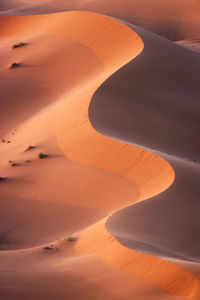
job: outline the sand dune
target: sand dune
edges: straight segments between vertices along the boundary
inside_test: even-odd
[[[25,38],[28,45],[23,48],[14,50],[10,48],[16,43],[24,39],[23,33],[13,37],[8,37],[3,39],[0,52],[1,62],[0,70],[1,82],[0,81],[1,97],[5,100],[0,102],[0,109],[2,113],[0,123],[0,134],[2,136],[8,132],[18,124],[38,111],[48,104],[54,101],[72,85],[84,80],[86,71],[89,77],[93,72],[93,65],[96,64],[96,69],[101,69],[101,64],[95,56],[83,46],[69,38],[69,39],[45,33],[39,33],[32,31]],[[9,67],[14,61],[23,65],[16,70],[10,70]],[[79,55],[84,64],[80,64],[78,59]],[[16,106],[16,97],[18,100]],[[1,32],[3,35],[3,27]],[[74,71],[74,76],[71,75]]]
[[[90,11],[101,13],[122,19],[160,34],[172,40],[177,40],[194,37],[198,37],[200,32],[199,28],[200,12],[199,1],[177,0],[166,0],[162,1],[156,0],[139,0],[141,1],[133,0],[127,0],[123,1],[117,0],[110,0],[109,2],[104,0],[75,0],[71,1],[57,0],[56,2],[53,0],[45,0],[41,1],[33,0],[12,0],[8,1],[1,1],[0,8],[0,15],[27,15],[45,13],[49,13],[67,10]]]
[[[12,215],[12,227],[16,227],[20,218],[24,223],[23,227],[27,230],[27,221],[24,215],[29,207],[28,221],[32,218],[33,225],[26,231],[15,231],[13,238],[23,237],[23,243],[11,246],[12,249],[39,244],[43,241],[62,239],[66,225],[69,233],[80,230],[76,235],[78,240],[73,242],[63,240],[51,244],[53,249],[48,252],[42,246],[18,251],[4,251],[0,253],[3,284],[0,293],[4,299],[24,299],[31,298],[46,299],[65,298],[80,299],[84,294],[85,299],[133,299],[133,294],[139,299],[188,299],[199,299],[199,284],[198,277],[183,266],[158,258],[136,252],[124,247],[105,230],[105,216],[136,201],[146,199],[165,191],[174,182],[174,171],[162,153],[153,153],[123,142],[135,143],[147,147],[152,147],[149,141],[145,144],[144,136],[139,140],[141,132],[131,135],[132,125],[126,117],[119,121],[121,132],[113,131],[112,124],[115,120],[113,101],[117,98],[114,92],[117,87],[115,82],[121,77],[118,88],[122,86],[127,106],[133,96],[132,90],[126,89],[127,79],[124,73],[134,74],[137,70],[138,60],[142,57],[141,71],[152,74],[153,56],[155,61],[154,47],[159,48],[165,65],[156,68],[152,84],[164,73],[170,79],[169,66],[181,67],[177,57],[181,56],[189,70],[191,78],[190,85],[194,90],[191,101],[195,103],[198,91],[193,73],[197,68],[199,63],[197,54],[188,55],[188,51],[136,27],[130,27],[116,20],[96,14],[83,12],[69,12],[49,15],[22,17],[0,17],[0,34],[3,45],[1,54],[6,64],[1,66],[2,75],[8,83],[15,87],[15,92],[21,100],[20,90],[23,88],[25,94],[21,104],[10,96],[7,88],[1,87],[7,99],[8,106],[2,104],[1,111],[9,118],[1,122],[1,130],[3,134],[17,126],[17,130],[13,138],[12,131],[5,136],[6,141],[10,139],[11,144],[1,144],[1,169],[9,180],[2,185],[5,202],[4,207],[8,210],[8,200],[15,208],[20,200],[21,207],[26,206],[23,214],[15,215],[15,209],[7,212]],[[97,100],[101,98],[102,89],[110,106],[109,112],[113,114],[108,124],[95,114],[95,107],[101,107]],[[174,154],[196,159],[197,153],[193,142],[183,153],[181,135],[176,145],[172,140],[169,145]],[[119,225],[125,226],[122,219],[117,217],[117,224],[113,221],[114,213],[106,225],[123,244],[126,237]],[[96,128],[112,138],[101,135],[92,127],[88,118],[88,108],[92,97],[97,88],[110,76],[124,65],[127,65],[105,82],[95,94],[90,111],[90,117]],[[152,137],[152,142],[159,151],[169,150],[164,142],[157,143],[157,130]],[[37,78],[38,82],[32,92],[24,87],[24,78],[28,77],[28,81]],[[6,66],[14,60],[20,60],[24,67],[14,70],[8,70]],[[29,44],[13,53],[9,46],[22,40]],[[10,156],[20,162],[14,170],[6,163]],[[134,98],[148,78],[144,78],[144,82],[139,85],[134,80]],[[38,150],[50,154],[48,158],[41,161],[37,159]],[[37,145],[32,155],[22,152],[31,144]],[[53,213],[50,220],[42,213],[47,209]],[[33,160],[31,166],[24,166],[24,158]],[[145,207],[146,203],[152,203],[156,198],[137,204]],[[45,221],[47,230],[37,233]],[[56,137],[57,141],[66,158],[57,147],[52,132]],[[174,189],[177,194],[178,184],[174,184],[166,193]],[[5,218],[3,225],[7,230],[10,221]],[[134,238],[126,246],[134,249]],[[174,122],[175,132],[180,132],[175,118]],[[27,199],[33,199],[33,205],[24,204]],[[175,167],[179,165],[173,157],[170,161]],[[184,184],[188,177],[182,176],[179,180]],[[68,210],[59,221],[61,210]],[[34,219],[39,212],[41,217],[37,223]],[[9,183],[15,189],[8,193]],[[167,121],[163,124],[159,122],[161,132]],[[20,111],[25,108],[24,120]],[[191,126],[195,126],[199,123],[195,119]],[[174,92],[180,94],[179,85]],[[51,207],[51,203],[56,207],[57,213]],[[32,97],[26,102],[29,92]],[[190,174],[195,175],[192,166]],[[59,55],[59,59],[54,61],[54,57]],[[11,103],[12,113],[8,112]],[[170,58],[176,55],[176,61]],[[186,95],[183,103],[187,104]],[[155,255],[161,253],[150,251]],[[127,116],[130,109],[126,108]],[[128,135],[125,134],[128,125]],[[16,180],[22,180],[19,185]],[[122,215],[124,211],[115,214]],[[167,209],[170,205],[167,200]],[[132,235],[134,230],[130,227]]]
[[[196,130],[200,125],[200,120],[198,111],[199,105],[198,101],[200,90],[197,79],[200,74],[200,60],[198,55],[178,47],[167,41],[146,33],[134,27],[135,31],[141,36],[146,47],[141,55],[108,79],[96,93],[90,106],[90,118],[94,127],[104,134],[149,148],[158,150],[159,155],[163,156],[172,165],[176,175],[175,183],[166,192],[146,203],[138,204],[132,208],[125,209],[123,213],[120,212],[110,219],[108,227],[115,236],[121,235],[120,241],[127,246],[131,244],[133,248],[163,256],[176,257],[192,260],[198,260],[199,246],[197,241],[192,243],[198,235],[199,225],[199,217],[195,212],[198,208],[198,197],[200,193],[198,186],[199,170],[199,147],[196,135]],[[150,46],[154,47],[150,59],[148,50]],[[140,76],[142,63],[144,64],[143,77]],[[144,85],[146,90],[141,96],[141,90]],[[129,101],[123,102],[124,94]],[[114,222],[119,228],[111,227]],[[135,83],[134,88],[131,83],[133,79]],[[124,232],[125,240],[123,240],[122,233]],[[189,247],[182,247],[186,243]],[[160,56],[157,61],[157,52]],[[123,217],[118,219],[118,214]],[[151,44],[154,37],[154,45]],[[173,73],[170,72],[173,66]],[[137,211],[136,215],[132,211]]]
[[[200,72],[200,58],[198,54],[191,52],[155,35],[134,26],[133,29],[142,37],[145,46],[143,52],[134,60],[115,74],[100,87],[94,97],[90,105],[90,119],[94,127],[99,131],[104,134],[140,145],[149,149],[154,149],[164,153],[192,160],[199,160],[199,142],[196,138],[196,128],[199,128],[200,123],[198,110],[200,89],[198,79]],[[141,89],[145,86],[145,91],[141,93]],[[123,103],[123,97],[129,100]]]
[[[4,209],[1,213],[5,214],[5,210],[9,213],[16,216],[9,221],[2,219],[1,225],[3,232],[7,239],[6,245],[2,245],[3,249],[14,249],[41,244],[41,241],[45,242],[51,241],[66,234],[65,227],[68,233],[78,230],[113,211],[114,206],[117,210],[121,205],[121,201],[125,184],[127,192],[126,203],[132,203],[132,199],[139,194],[137,187],[111,174],[90,168],[82,168],[78,165],[70,162],[62,157],[49,162],[45,160],[45,166],[37,164],[37,153],[43,150],[53,155],[53,157],[60,156],[58,149],[51,146],[51,138],[47,139],[45,127],[52,125],[55,129],[57,125],[56,115],[59,121],[66,119],[65,112],[56,102],[57,112],[55,107],[50,108],[50,115],[46,112],[26,122],[25,128],[18,128],[17,133],[8,135],[5,140],[11,140],[11,145],[3,144],[1,153],[4,176],[25,176],[29,183],[21,184],[13,182],[13,192],[8,189],[10,182],[4,184]],[[18,36],[5,45],[5,52],[9,50],[10,62],[16,55],[25,66],[13,71],[15,76],[8,81],[9,86],[15,84],[15,79],[19,79],[15,92],[19,96],[24,95],[24,102],[20,103],[2,86],[3,90],[7,97],[6,102],[2,101],[2,112],[8,120],[1,119],[1,131],[6,132],[8,126],[18,125],[20,113],[25,118],[39,109],[38,104],[49,105],[49,93],[52,90],[47,90],[47,95],[41,92],[40,86],[41,82],[46,86],[54,84],[57,90],[55,94],[51,94],[51,99],[56,100],[62,93],[61,85],[67,89],[69,94],[74,85],[78,90],[88,82],[92,76],[98,75],[103,68],[102,56],[106,64],[108,59],[106,52],[101,51],[99,44],[101,40],[94,44],[92,38],[86,40],[87,29],[97,17],[102,22],[93,30],[93,38],[98,32],[103,37],[106,33],[100,32],[101,25],[107,22],[113,22],[128,42],[133,38],[132,43],[134,47],[134,39],[138,36],[125,26],[117,22],[97,15],[68,13],[64,14],[46,16],[48,25],[53,19],[55,23],[50,30],[55,31],[56,27],[60,36],[67,35],[67,29],[72,38],[76,38],[76,42],[68,37],[63,41],[48,32],[42,36],[44,42],[35,38],[37,28],[34,24],[34,18],[40,28],[44,22],[43,17],[20,18],[14,19],[15,27],[12,26],[12,18],[3,18],[1,35],[11,35],[16,32],[29,43],[26,47],[14,50],[10,48],[13,42],[17,43]],[[60,59],[51,64],[54,53],[50,51],[48,60],[43,58],[43,52],[53,41],[60,52]],[[33,78],[37,78],[37,84],[28,102],[26,93],[30,93],[28,84],[24,89],[24,78],[27,78],[27,71]],[[19,200],[24,210],[16,214],[10,207],[14,207]],[[10,169],[8,161],[15,159],[22,168]],[[23,149],[27,149],[27,145],[37,145],[36,149],[30,153],[24,154]],[[23,168],[25,159],[31,159],[32,162],[28,170]],[[3,76],[10,76],[10,70],[4,67],[1,72]],[[117,37],[112,41],[108,41],[109,34],[115,32],[113,27],[107,36],[108,45],[115,41],[119,44]],[[96,191],[95,195],[88,187],[92,180]],[[90,42],[93,52],[79,43],[83,41],[86,45]],[[65,214],[62,213],[62,218],[58,218],[58,214],[63,210],[66,203],[67,196],[67,205]],[[59,41],[63,45],[66,40],[68,44],[67,53],[65,47],[59,48]],[[33,23],[33,27],[29,29],[23,23],[29,21]],[[63,176],[64,170],[70,174],[70,178],[66,180]],[[67,107],[69,121],[73,115]],[[62,64],[63,56],[67,55],[66,64]],[[52,188],[47,191],[45,187],[51,182]],[[44,229],[36,230],[35,226],[39,228],[41,221]],[[72,26],[65,30],[67,21]],[[27,197],[31,199],[28,204],[24,203]],[[27,217],[21,220],[26,209]],[[104,191],[99,185],[99,181],[104,185]],[[74,26],[74,30],[70,29],[77,23],[78,18],[78,26]],[[66,99],[64,104],[68,106],[68,99]],[[66,129],[72,134],[70,126]],[[79,174],[79,181],[74,179]],[[11,113],[9,99],[12,103]],[[79,40],[75,37],[79,32]],[[121,45],[122,50],[125,49],[125,45]],[[111,67],[115,68],[115,60]],[[48,99],[45,103],[44,94]],[[80,61],[85,61],[81,67]],[[83,170],[85,176],[80,176]],[[78,218],[80,212],[83,218]],[[132,51],[128,49],[128,56]],[[87,106],[84,111],[87,115]],[[76,185],[81,186],[76,190]],[[88,67],[84,71],[84,65]],[[46,72],[40,72],[41,68]],[[51,124],[48,124],[48,116]],[[119,187],[117,192],[115,185]],[[113,198],[113,192],[117,195]],[[84,25],[81,32],[79,29]],[[47,203],[50,198],[51,204]],[[100,203],[103,197],[104,202]],[[27,114],[25,109],[27,104]],[[57,175],[55,179],[54,171]],[[87,202],[82,201],[86,198]],[[36,215],[38,218],[34,221]],[[32,71],[33,66],[36,68]]]

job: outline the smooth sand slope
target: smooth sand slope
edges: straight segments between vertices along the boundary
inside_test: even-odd
[[[119,71],[106,81],[96,93],[90,106],[90,118],[94,127],[102,133],[153,149],[160,151],[159,155],[163,156],[173,166],[176,177],[174,184],[166,192],[146,203],[140,203],[130,209],[126,208],[122,214],[122,221],[116,217],[122,213],[118,213],[110,219],[108,227],[112,232],[124,232],[125,240],[119,239],[124,244],[150,253],[154,253],[164,256],[184,258],[190,260],[199,261],[199,255],[200,245],[197,238],[199,230],[198,201],[200,193],[198,184],[200,171],[199,164],[200,159],[199,150],[200,145],[196,133],[200,126],[199,105],[200,88],[198,82],[200,74],[200,59],[199,55],[176,46],[165,40],[160,39],[138,28],[132,27],[141,36],[146,46],[140,56]],[[150,56],[148,50],[151,44],[153,48]],[[140,92],[145,85],[145,93]],[[115,229],[114,222],[119,228]],[[133,80],[135,85],[130,85]],[[124,102],[124,97],[129,100]],[[159,60],[156,58],[159,52]],[[141,66],[143,72],[141,77]]]
[[[27,228],[27,221],[23,224],[21,232],[15,232],[15,239],[23,233],[24,242],[11,245],[12,250],[24,245],[41,244],[40,240],[60,239],[64,232],[64,226],[70,227],[70,232],[79,230],[117,210],[138,200],[144,200],[167,189],[174,181],[174,171],[164,159],[145,150],[103,136],[93,129],[88,118],[88,109],[93,93],[111,74],[141,53],[144,46],[142,39],[131,29],[118,21],[96,14],[76,12],[52,15],[0,18],[1,28],[0,35],[6,46],[1,53],[5,56],[7,51],[11,51],[8,40],[12,41],[29,39],[29,44],[22,49],[16,49],[16,54],[10,54],[10,58],[2,68],[2,75],[6,75],[11,84],[18,78],[19,91],[24,84],[23,76],[29,71],[31,76],[31,65],[35,67],[32,79],[38,78],[36,94],[42,98],[42,94],[38,86],[45,82],[48,87],[54,82],[56,92],[49,99],[47,90],[43,92],[47,99],[43,104],[27,105],[27,113],[25,117],[33,116],[20,125],[20,111],[25,103],[19,108],[10,96],[14,107],[18,111],[10,124],[1,123],[2,133],[17,126],[17,133],[5,136],[6,140],[11,139],[11,144],[1,144],[2,159],[1,163],[2,169],[8,180],[1,183],[5,196],[17,207],[18,203],[25,192],[24,200],[30,199],[32,194],[33,202],[52,203],[61,210],[48,221],[48,213],[45,218],[48,227],[56,222],[57,229],[49,234],[47,229],[41,236],[39,229],[44,220],[34,223],[35,217],[40,210],[37,206],[34,214],[29,209],[29,218],[33,219],[29,231],[35,237],[27,241],[28,233],[22,230]],[[41,247],[17,251],[4,251],[0,252],[2,275],[1,295],[5,300],[15,297],[21,299],[53,299],[60,298],[85,299],[133,299],[133,295],[139,299],[185,299],[198,297],[199,283],[197,277],[187,270],[172,263],[127,249],[123,246],[105,230],[106,219],[79,232],[76,241],[72,242],[63,241],[52,243],[53,250],[45,250]],[[50,51],[49,59],[43,63],[43,57],[39,55],[42,45],[49,50],[56,37],[61,44],[61,60],[60,65],[53,61],[54,53]],[[69,47],[69,53],[77,51],[72,64],[67,69],[62,66],[65,51]],[[62,219],[69,218],[67,223],[58,222],[60,211],[65,209],[64,205],[70,205],[74,208]],[[17,70],[7,70],[7,64],[15,58],[24,64]],[[8,153],[20,163],[14,170],[7,165]],[[36,160],[37,150],[46,152],[51,155],[42,161]],[[36,147],[35,152],[24,153],[22,149],[33,143]],[[62,155],[49,131],[55,134],[59,145],[68,158]],[[156,40],[160,45],[165,41],[153,35],[150,50]],[[43,34],[47,44],[39,45],[39,34]],[[8,193],[8,185],[14,185],[16,193]],[[29,166],[24,165],[24,157],[33,160]],[[64,89],[57,91],[56,78]],[[38,68],[47,69],[41,71],[41,78],[37,77]],[[3,226],[8,227],[10,221],[7,217]],[[54,100],[58,100],[40,111],[40,109]],[[33,54],[25,60],[28,50]],[[85,75],[79,77],[79,67]],[[10,79],[10,71],[17,77]],[[4,106],[6,115],[9,111],[9,107]],[[70,184],[74,186],[68,195]],[[72,197],[78,188],[77,197]],[[81,59],[77,65],[75,57]],[[83,212],[85,207],[85,216],[82,220]],[[176,46],[181,51],[188,51]],[[18,219],[11,226],[18,224]],[[52,72],[53,78],[48,78]],[[74,215],[77,220],[74,225]],[[67,82],[66,93],[64,87]],[[24,216],[19,217],[24,221]],[[68,75],[69,80],[64,79]],[[86,167],[78,164],[83,163]]]
[[[196,53],[189,51],[153,34],[134,26],[132,28],[140,35],[144,42],[144,50],[138,57],[107,80],[98,90],[92,100],[89,112],[92,125],[99,131],[104,134],[118,138],[124,139],[147,148],[157,150],[164,153],[192,160],[199,160],[200,156],[199,150],[200,142],[197,138],[196,131],[200,124],[199,115],[199,97],[200,89],[198,80],[200,72],[200,56]],[[123,97],[129,100],[123,102]],[[126,123],[121,121],[126,119]]]

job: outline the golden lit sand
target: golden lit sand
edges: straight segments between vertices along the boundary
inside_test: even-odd
[[[13,194],[4,189],[5,195],[18,200],[24,195],[24,199],[35,198],[40,201],[67,204],[75,207],[69,218],[69,225],[74,218],[81,219],[83,212],[79,206],[87,207],[86,221],[81,220],[77,226],[69,228],[71,232],[79,230],[78,239],[70,245],[66,241],[51,244],[59,249],[54,256],[42,260],[44,249],[40,248],[1,252],[2,264],[6,277],[16,276],[16,269],[20,262],[23,267],[20,273],[20,279],[14,283],[15,293],[7,288],[13,284],[12,277],[1,294],[7,299],[12,299],[13,295],[21,299],[25,299],[27,291],[20,286],[20,280],[24,281],[26,269],[34,265],[32,272],[28,274],[27,280],[30,293],[34,294],[35,285],[44,292],[47,299],[52,293],[43,270],[51,269],[49,282],[59,286],[61,276],[72,276],[69,281],[70,287],[74,280],[80,281],[80,285],[73,285],[71,289],[59,289],[57,296],[64,297],[79,297],[84,293],[86,299],[123,299],[126,288],[131,293],[125,297],[132,300],[133,293],[143,285],[144,289],[152,289],[156,287],[159,299],[165,299],[171,295],[182,300],[188,297],[195,299],[199,294],[199,282],[192,273],[170,262],[133,251],[124,247],[105,230],[105,216],[136,201],[147,199],[167,189],[174,182],[174,172],[169,163],[157,155],[142,149],[104,136],[94,130],[88,118],[88,106],[95,91],[107,78],[142,52],[144,45],[142,39],[131,29],[119,21],[93,13],[79,12],[70,12],[49,15],[18,17],[0,17],[0,36],[5,44],[1,54],[7,58],[1,69],[4,80],[10,84],[18,80],[17,90],[23,88],[25,76],[29,76],[28,81],[35,80],[46,85],[46,89],[37,89],[27,105],[28,90],[20,106],[17,100],[12,102],[13,110],[10,116],[11,123],[3,128],[4,121],[1,124],[3,132],[17,126],[18,130],[10,145],[1,145],[2,157],[1,165],[7,176],[26,181],[20,185],[16,182]],[[36,145],[38,150],[53,155],[44,161],[36,160],[36,153],[30,157],[34,163],[31,167],[11,169],[7,167],[8,154],[21,162],[23,157],[22,152],[30,143]],[[8,46],[20,40],[28,41],[28,45],[16,53],[7,55]],[[11,76],[6,66],[14,60],[24,62],[24,67],[17,69]],[[108,286],[103,278],[108,271],[107,280],[118,286],[113,290]],[[155,299],[156,292],[150,296],[146,294],[136,299]],[[89,283],[101,292],[95,294],[84,282]],[[19,118],[20,112],[26,104],[26,117],[22,120],[23,114]],[[56,136],[57,141],[65,156],[57,148],[52,133]],[[54,215],[46,224],[54,223],[59,216]],[[62,238],[56,230],[49,238]],[[131,286],[131,281],[137,277],[133,292]],[[8,113],[10,107],[5,107],[3,112]],[[73,199],[73,194],[77,188],[79,191]],[[123,289],[119,285],[119,281],[123,282]],[[67,195],[70,185],[74,186]],[[96,275],[93,270],[98,266]],[[19,106],[19,113],[14,113]],[[41,231],[38,223],[37,232]],[[17,200],[12,203],[17,206]],[[46,282],[41,288],[41,282]],[[25,155],[29,159],[29,153]],[[34,179],[34,184],[30,181]]]

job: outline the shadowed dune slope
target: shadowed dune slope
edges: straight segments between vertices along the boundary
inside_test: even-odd
[[[200,170],[199,163],[200,159],[199,150],[200,145],[195,131],[200,127],[199,102],[200,88],[198,82],[200,74],[200,58],[198,54],[179,47],[169,42],[135,27],[132,28],[141,36],[144,42],[144,51],[138,57],[107,80],[97,91],[90,106],[90,119],[97,130],[104,134],[149,148],[154,149],[173,166],[176,177],[175,182],[167,191],[147,202],[141,203],[117,213],[108,220],[107,227],[123,244],[134,249],[161,256],[166,256],[189,260],[199,261],[198,255],[200,248],[197,238],[200,226],[198,213],[200,192],[198,183]],[[134,86],[130,83],[134,81]],[[144,87],[145,91],[141,92]],[[150,46],[152,51],[149,51]]]
[[[111,77],[99,88],[92,100],[90,105],[89,116],[93,126],[99,131],[104,134],[140,145],[144,147],[157,150],[164,153],[193,160],[200,160],[200,154],[199,152],[200,142],[197,138],[196,131],[200,124],[199,112],[200,104],[199,100],[200,88],[198,79],[200,75],[200,56],[153,34],[135,26],[131,26],[142,38],[144,42],[144,49],[141,54]],[[123,101],[124,98],[128,100]]]

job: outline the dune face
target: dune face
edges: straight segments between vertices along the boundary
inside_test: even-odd
[[[89,77],[93,72],[93,66],[98,65],[96,69],[101,69],[101,64],[96,57],[83,46],[70,39],[63,38],[52,34],[38,33],[31,33],[25,38],[24,34],[11,38],[2,38],[0,55],[1,59],[0,73],[1,79],[0,85],[2,101],[1,100],[0,107],[2,114],[0,122],[0,134],[2,136],[8,132],[18,124],[38,111],[48,104],[54,101],[67,89],[76,82],[83,81],[86,71]],[[16,49],[12,49],[13,44],[25,39],[28,44],[24,48]],[[20,62],[21,66],[16,70],[10,70],[9,67],[13,62]],[[85,61],[80,67],[80,60]],[[15,104],[18,97],[18,105]],[[12,97],[14,92],[16,98]],[[46,49],[48,49],[48,56],[46,50]],[[74,76],[71,75],[73,71]],[[50,81],[51,85],[49,86]]]
[[[104,134],[140,145],[145,141],[144,147],[159,150],[159,155],[167,159],[173,167],[176,177],[174,184],[165,192],[146,203],[141,203],[117,213],[108,220],[107,227],[111,233],[115,236],[125,245],[143,252],[194,261],[198,261],[199,245],[195,238],[198,234],[199,227],[198,206],[198,200],[200,193],[198,186],[199,170],[199,145],[196,136],[196,129],[200,127],[200,121],[198,107],[200,89],[197,80],[200,75],[200,63],[199,56],[195,53],[190,53],[186,50],[171,44],[167,40],[157,39],[152,44],[153,34],[151,37],[145,32],[133,27],[142,38],[146,47],[141,55],[107,80],[97,91],[90,105],[90,119],[94,127]],[[147,52],[150,46],[155,47],[150,58]],[[145,93],[140,94],[143,86],[145,86]],[[129,82],[133,80],[137,84],[133,86]],[[123,102],[124,94],[129,101]],[[155,59],[159,52],[159,60]],[[185,241],[188,246],[183,248]],[[144,74],[140,77],[141,69]],[[171,108],[176,106],[176,110]]]
[[[199,149],[200,145],[196,137],[196,130],[200,125],[199,113],[197,109],[199,106],[199,97],[200,89],[198,81],[200,74],[200,58],[197,54],[177,46],[165,40],[136,27],[132,27],[143,39],[145,46],[143,52],[132,62],[116,73],[99,88],[90,105],[89,115],[93,126],[99,131],[110,136],[127,140],[133,143],[171,155],[194,160],[199,160]],[[121,101],[124,96],[128,101]],[[145,87],[145,91],[141,93],[143,87]],[[151,46],[152,52],[148,51]],[[130,83],[134,81],[134,86]],[[120,120],[126,120],[124,123]],[[176,110],[172,109],[176,106]]]
[[[110,72],[116,67],[116,57],[106,69],[104,65],[108,63],[111,52],[119,43],[117,35],[111,42],[108,38],[117,28],[121,30],[121,36],[127,43],[131,41],[134,50],[137,35],[127,27],[118,22],[97,15],[82,13],[77,14],[70,13],[55,15],[46,15],[47,22],[44,22],[44,16],[15,18],[15,27],[11,26],[13,18],[2,18],[1,37],[8,36],[9,42],[3,46],[7,49],[17,41],[18,35],[11,43],[9,36],[17,33],[26,40],[27,45],[19,49],[9,49],[10,51],[8,59],[23,61],[23,67],[16,71],[8,82],[9,85],[14,84],[16,79],[20,79],[14,91],[22,102],[16,106],[16,99],[12,98],[7,86],[2,85],[2,92],[7,98],[2,101],[2,111],[9,122],[2,119],[2,132],[8,130],[3,124],[15,125],[21,121],[20,112],[26,118],[43,107],[49,105],[51,98],[56,104],[44,110],[30,121],[25,123],[17,132],[12,132],[5,139],[11,141],[10,145],[2,145],[2,168],[6,177],[15,176],[25,176],[26,182],[18,182],[14,179],[5,183],[2,191],[4,195],[1,226],[2,234],[1,250],[24,248],[39,245],[43,243],[52,241],[71,232],[77,231],[99,219],[121,206],[121,200],[123,196],[123,184],[127,185],[127,192],[126,203],[132,203],[132,199],[136,198],[139,194],[138,187],[108,172],[106,180],[106,172],[79,166],[63,158],[58,150],[49,146],[51,139],[44,142],[47,138],[45,127],[49,128],[54,132],[60,131],[60,122],[69,122],[65,125],[69,132],[63,134],[69,146],[75,145],[72,149],[74,154],[77,144],[80,150],[81,143],[74,140],[70,140],[70,136],[76,136],[72,129],[75,125],[79,117],[78,112],[87,114],[88,104],[84,110],[77,107],[77,113],[73,111],[75,105],[81,106],[73,100],[73,93],[79,100],[86,86],[86,93],[90,93],[102,79],[102,74]],[[40,167],[37,161],[37,154],[42,148],[53,153],[53,162],[44,161]],[[114,23],[110,33],[100,32],[101,25],[108,22]],[[99,47],[103,39],[112,46],[109,54]],[[26,93],[30,93],[29,85],[24,91],[24,84],[25,78],[31,85],[34,92],[28,102]],[[48,86],[47,82],[56,89],[55,94],[51,90],[47,89],[47,95],[40,90],[41,85]],[[58,56],[53,47],[46,56],[45,51],[52,43],[59,52],[59,58],[52,62],[52,58]],[[47,30],[51,32],[41,35],[41,39],[36,39],[37,31],[44,24],[41,30]],[[62,101],[58,101],[58,95],[63,95],[63,87],[67,90],[68,97],[64,96],[64,110]],[[94,44],[92,38],[86,39],[92,30],[94,36],[99,33],[99,40]],[[23,150],[30,144],[36,145],[35,149],[25,155]],[[8,161],[14,159],[18,165],[14,170],[10,171]],[[133,55],[128,48],[127,57],[123,56],[119,64],[124,62]],[[95,18],[100,22],[96,28],[89,29]],[[37,79],[35,87],[28,78],[28,74]],[[72,177],[65,182],[64,172],[70,173]],[[10,222],[2,216],[6,213],[12,216]],[[2,73],[5,77],[12,70],[2,69]],[[26,171],[27,165],[25,161],[31,159],[28,174]],[[105,191],[112,188],[116,197]],[[117,51],[124,50],[126,45],[121,44]],[[88,184],[92,184],[95,193],[88,188]],[[76,174],[79,174],[80,181],[74,181]],[[139,50],[143,44],[138,36]],[[19,201],[18,211],[12,210]],[[94,76],[98,77],[94,84],[92,79]],[[12,109],[10,113],[10,105],[8,101],[12,101]],[[46,25],[53,21],[52,28]],[[74,86],[76,86],[78,94],[74,93]],[[71,27],[76,24],[78,18],[79,20],[78,26]],[[13,192],[8,188],[12,184]],[[28,196],[29,204],[25,203]],[[91,50],[85,47],[89,44]],[[69,114],[66,120],[66,110]],[[39,72],[41,68],[46,72]],[[40,128],[39,135],[36,128]],[[99,186],[100,181],[104,189]],[[101,197],[105,201],[101,204]],[[31,131],[31,140],[30,135],[26,133]],[[79,156],[75,161],[80,161]],[[49,185],[48,191],[44,190]],[[86,204],[82,199],[87,199]],[[33,26],[25,26],[26,23]],[[70,36],[66,37],[68,31]],[[66,30],[66,23],[69,24]],[[33,66],[36,68],[32,71]],[[16,114],[16,118],[12,117]]]
[[[166,0],[162,1],[156,0],[139,0],[141,1],[133,0],[126,0],[122,2],[121,0],[110,0],[109,2],[104,0],[79,0],[71,1],[57,0],[56,2],[53,0],[44,0],[40,1],[26,0],[11,0],[7,3],[2,2],[1,15],[24,15],[55,12],[66,10],[76,10],[93,11],[116,17],[150,30],[160,34],[172,40],[178,40],[190,37],[198,37],[200,32],[199,26],[200,14],[200,9],[199,2],[194,0],[190,1],[186,0]]]
[[[199,179],[199,144],[196,133],[199,123],[199,86],[198,81],[200,66],[199,54],[184,48],[141,28],[116,19],[95,13],[80,11],[39,15],[40,13],[66,9],[99,11],[129,20],[135,10],[134,17],[154,20],[150,25],[158,31],[160,24],[156,18],[157,14],[169,25],[178,20],[178,26],[191,22],[198,25],[197,2],[181,1],[182,12],[173,14],[180,6],[180,0],[171,5],[164,2],[161,7],[158,2],[134,1],[121,2],[89,1],[18,1],[9,6],[2,5],[3,14],[11,15],[37,13],[32,16],[0,16],[0,96],[0,108],[2,116],[0,120],[0,133],[2,137],[0,148],[0,251],[0,297],[5,300],[16,299],[99,299],[118,300],[122,299],[197,300],[200,296],[199,273],[199,244],[196,240],[199,230],[198,211]],[[157,5],[157,11],[150,9],[152,4]]]
[[[188,261],[199,262],[199,252],[200,246],[198,237],[199,227],[199,192],[198,181],[200,171],[199,164],[167,157],[175,171],[176,179],[173,185],[165,192],[149,200],[145,203],[140,203],[114,214],[107,222],[107,228],[111,234],[115,236],[121,243],[130,248],[160,257],[174,258]]]
[[[111,212],[113,207],[118,207],[122,200],[124,194],[122,190],[126,190],[127,201],[131,203],[133,199],[137,197],[139,193],[137,186],[130,183],[113,174],[100,170],[75,163],[66,158],[56,147],[49,147],[49,143],[56,143],[51,139],[43,145],[26,153],[19,147],[5,154],[1,150],[1,160],[5,163],[1,165],[1,170],[8,179],[1,183],[1,200],[0,223],[1,232],[0,239],[0,250],[12,250],[28,248],[51,242],[68,235],[92,224],[97,220],[107,215]],[[40,162],[37,158],[37,153],[42,150],[51,154],[52,156]],[[10,167],[7,160],[14,158],[19,165],[15,167]],[[12,143],[16,145],[17,141],[12,139]],[[90,189],[91,183],[95,191]],[[19,153],[18,157],[13,155]],[[25,163],[26,160],[30,160],[30,162]]]

